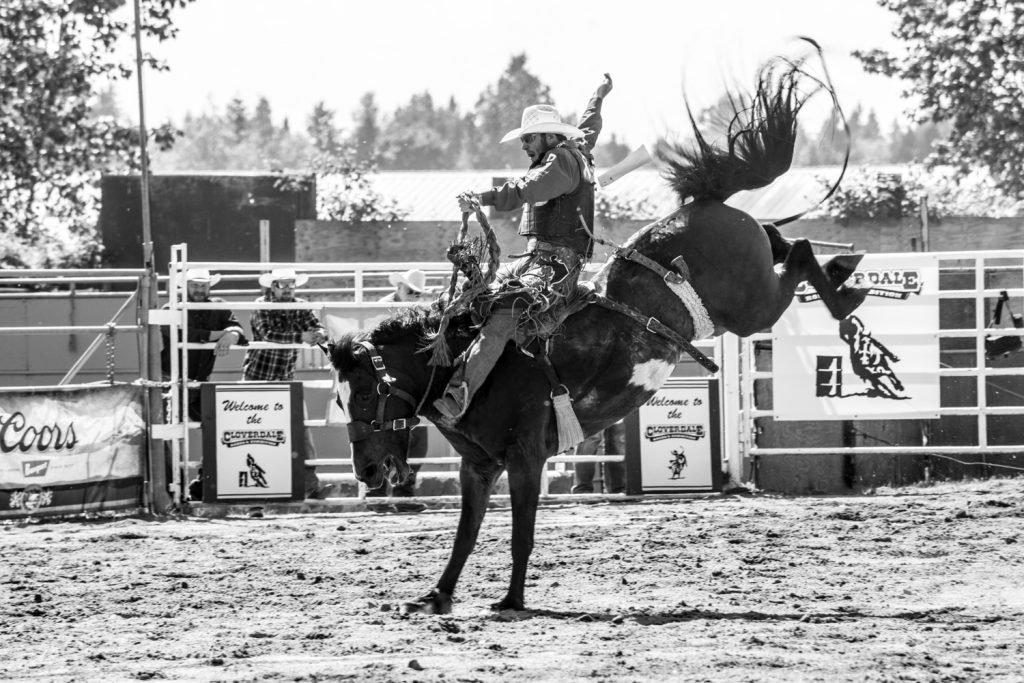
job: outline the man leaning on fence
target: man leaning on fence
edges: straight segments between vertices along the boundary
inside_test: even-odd
[[[217,358],[227,355],[232,345],[247,345],[248,341],[239,322],[232,311],[225,308],[212,310],[189,310],[187,314],[187,343],[216,343],[215,349],[190,349],[187,354],[187,381],[205,382],[209,380]],[[226,303],[224,299],[210,296],[210,290],[220,279],[220,275],[211,273],[205,269],[189,269],[186,274],[186,298],[189,303]],[[172,357],[169,326],[161,326],[163,345],[161,353],[161,368],[164,381],[170,381]],[[201,420],[200,395],[198,388],[188,389],[185,414],[190,421],[197,422]],[[179,355],[179,371],[182,368]]]
[[[286,309],[258,309],[253,311],[250,320],[254,342],[268,342],[280,344],[321,344],[328,339],[327,331],[313,312],[307,309],[290,308]],[[294,380],[298,351],[293,348],[276,349],[249,349],[243,364],[243,381],[289,382]],[[266,291],[266,295],[256,299],[256,303],[302,303],[307,300],[295,296],[295,290],[308,282],[308,276],[291,269],[276,269],[259,277],[259,283]],[[329,496],[336,487],[330,484],[321,485],[314,467],[306,467],[304,483],[306,498],[322,499]],[[316,459],[316,450],[307,427],[305,431],[306,459]]]

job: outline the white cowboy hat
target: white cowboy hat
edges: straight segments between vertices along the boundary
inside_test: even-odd
[[[265,288],[270,288],[275,281],[284,280],[293,280],[296,287],[300,287],[308,282],[308,275],[304,274],[299,274],[293,269],[287,268],[273,269],[270,273],[264,273],[259,276],[259,284]]]
[[[189,269],[186,273],[186,280],[190,282],[207,282],[211,287],[217,284],[221,278],[220,274],[211,274],[208,269]]]
[[[421,293],[425,293],[431,291],[425,286],[426,280],[426,275],[422,270],[416,269],[411,269],[403,273],[391,273],[388,277],[391,284],[397,287],[400,283],[405,285],[413,291]]]
[[[551,105],[541,104],[527,107],[523,112],[520,127],[509,132],[502,138],[501,143],[511,141],[532,133],[552,133],[564,135],[568,138],[580,138],[585,136],[582,130],[570,124],[563,123],[557,109]]]

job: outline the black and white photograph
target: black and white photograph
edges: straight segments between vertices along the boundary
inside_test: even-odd
[[[722,0],[718,2],[315,0],[0,0],[0,632],[0,681],[68,683],[121,681],[438,683],[571,682],[1021,682],[1024,672],[1024,0]]]

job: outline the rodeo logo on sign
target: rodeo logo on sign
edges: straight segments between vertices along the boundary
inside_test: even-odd
[[[868,289],[867,296],[890,299],[907,300],[911,294],[920,294],[922,290],[922,272],[918,269],[898,268],[900,269],[864,270],[858,270],[849,278],[845,284],[852,287]],[[796,291],[795,296],[800,303],[805,303],[819,300],[820,296],[813,287],[806,282],[802,282]]]
[[[266,384],[245,383],[237,385],[218,385],[214,387],[216,431],[216,499],[249,498],[286,498],[292,495],[292,473],[293,451],[292,431],[293,407],[290,387],[286,384]]]
[[[658,441],[675,438],[693,440],[699,440],[705,436],[705,429],[704,425],[698,424],[667,424],[663,425],[650,425],[645,428],[645,438],[649,441]],[[700,405],[699,399],[694,399],[699,402],[694,405]]]
[[[825,420],[859,418],[916,418],[937,416],[939,404],[938,373],[939,361],[938,328],[938,270],[936,256],[928,254],[867,255],[846,285],[866,289],[866,300],[853,314],[837,322],[824,308],[799,305],[817,299],[817,293],[804,282],[794,303],[773,329],[773,395],[776,420]]]

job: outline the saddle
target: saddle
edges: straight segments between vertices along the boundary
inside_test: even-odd
[[[567,318],[587,306],[596,302],[599,296],[594,285],[588,282],[578,283],[572,293],[567,297],[560,297],[551,305],[535,312],[531,311],[522,317],[516,335],[516,344],[523,349],[536,341],[544,343],[558,332]]]

